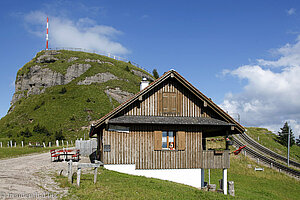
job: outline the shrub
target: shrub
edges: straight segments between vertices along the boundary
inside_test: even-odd
[[[62,94],[66,93],[67,91],[67,90],[64,86],[59,93]]]

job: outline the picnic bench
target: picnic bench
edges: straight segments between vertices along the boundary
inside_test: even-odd
[[[51,150],[50,151],[51,157],[51,161],[64,161],[71,160],[76,161],[78,162],[80,158],[80,150],[78,149],[65,149],[59,150],[53,149]]]

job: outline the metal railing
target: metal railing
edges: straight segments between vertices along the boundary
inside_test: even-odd
[[[76,51],[80,51],[89,53],[93,53],[115,59],[116,60],[125,62],[129,62],[133,65],[145,71],[151,75],[152,75],[152,73],[140,65],[132,61],[127,59],[128,58],[122,58],[124,57],[117,56],[111,53],[104,52],[93,50],[86,49],[84,48],[80,48],[64,47],[56,47],[54,48],[50,48],[47,50],[63,50]]]

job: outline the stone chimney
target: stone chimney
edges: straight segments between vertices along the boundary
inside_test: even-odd
[[[143,77],[141,82],[140,85],[140,91],[147,87],[149,84],[149,80],[148,82],[147,78]]]

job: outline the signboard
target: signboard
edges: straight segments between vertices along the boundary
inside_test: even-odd
[[[104,152],[110,152],[111,150],[111,145],[104,145]]]

